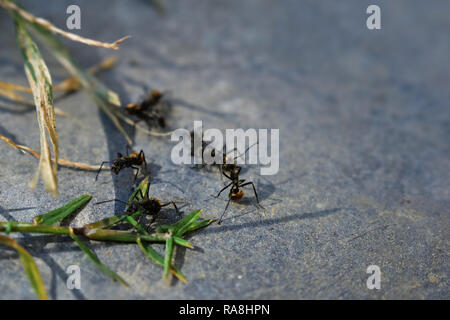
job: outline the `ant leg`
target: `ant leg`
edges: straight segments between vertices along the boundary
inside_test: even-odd
[[[252,185],[254,192],[254,193],[256,197],[257,202],[259,205],[258,193],[257,195],[256,189],[253,183],[254,182],[248,182],[246,183],[245,183],[239,186],[240,187],[242,187],[248,185]]]
[[[178,215],[182,214],[181,213],[175,203],[175,202],[172,201],[167,203],[160,206],[163,207],[164,207],[171,204],[173,205]]]
[[[95,178],[95,181],[97,181],[98,176],[102,168],[105,163],[109,163],[109,161],[106,161],[102,162]]]
[[[230,197],[224,210],[221,216],[220,217],[219,221],[218,222],[219,226],[221,224],[222,220],[227,209],[230,203],[231,199],[231,197]]]
[[[132,166],[131,167],[132,169],[136,169],[137,170],[135,175],[134,182],[136,182],[138,174],[139,174],[140,169],[136,167]]]
[[[146,168],[147,166],[147,164],[144,152],[142,151],[144,150],[141,150],[139,156],[142,157],[143,161],[145,165]]]
[[[223,191],[230,187],[233,183],[232,181],[231,183],[230,183],[221,190],[220,191],[217,196],[214,197],[217,198],[218,198]]]
[[[148,173],[147,168],[147,164],[144,152],[142,151],[144,150],[141,150],[139,156],[141,158],[142,158],[144,165],[146,175]]]
[[[132,200],[133,200],[137,199],[137,195],[139,194],[142,200],[143,198],[144,200],[144,196],[141,189],[138,189],[138,193],[137,191],[133,198]]]
[[[149,181],[146,191],[145,198],[148,199],[149,197],[150,183]]]
[[[230,180],[233,180],[230,176],[225,173],[225,171],[222,171],[222,174]]]
[[[95,203],[94,205],[97,205],[109,202],[116,201],[120,202],[124,204],[128,204],[127,203],[119,199],[110,199],[112,200],[108,200]]]
[[[129,151],[131,148],[127,143],[126,148],[126,155],[128,156],[129,155]]]

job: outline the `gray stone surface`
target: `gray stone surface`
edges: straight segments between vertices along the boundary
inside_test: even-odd
[[[194,120],[202,120],[206,128],[280,128],[280,172],[274,176],[260,176],[258,168],[248,168],[242,177],[255,181],[266,211],[256,209],[251,190],[242,204],[233,204],[222,226],[213,225],[189,237],[197,250],[178,250],[175,262],[190,281],[187,285],[176,282],[169,288],[162,283],[162,270],[146,260],[136,245],[117,245],[94,242],[90,244],[102,261],[132,284],[126,289],[99,272],[69,239],[50,236],[19,236],[20,242],[34,255],[52,299],[169,299],[259,299],[348,298],[365,299],[450,299],[448,283],[450,181],[449,142],[450,21],[448,1],[376,1],[382,8],[382,30],[370,31],[365,27],[366,8],[373,1],[277,1],[271,0],[219,1],[165,1],[168,13],[161,17],[144,1],[53,1],[20,1],[32,12],[65,27],[66,6],[75,2],[82,8],[82,35],[109,42],[125,35],[132,35],[116,54],[120,61],[117,67],[99,77],[120,95],[123,104],[131,102],[142,95],[144,86],[171,90],[176,103],[169,121],[170,128],[192,127]],[[125,199],[134,184],[131,170],[114,177],[105,172],[95,184],[94,174],[61,168],[59,174],[61,197],[55,198],[41,190],[31,191],[27,187],[38,162],[2,144],[0,160],[0,220],[26,221],[81,194],[90,192],[95,198],[72,223],[78,225],[120,212],[121,204],[94,206],[93,202],[115,197]],[[210,197],[224,185],[216,171],[197,171],[170,163],[170,139],[156,138],[130,131],[152,164],[152,193],[161,199],[182,199],[190,203],[184,210],[203,208],[205,218],[219,217],[227,201]],[[96,164],[124,150],[126,142],[83,91],[55,102],[72,117],[57,119],[62,157]],[[0,98],[0,133],[38,150],[40,146],[34,111]],[[0,10],[0,80],[26,85],[22,61],[16,44],[12,21]],[[35,298],[16,254],[4,247],[0,248],[0,299]],[[81,64],[88,68],[113,52],[64,41]],[[82,291],[66,289],[66,268],[74,263],[82,267]],[[366,267],[376,263],[382,271],[381,291],[366,289]],[[55,82],[65,77],[65,71],[44,51]],[[174,216],[172,210],[164,210],[162,216]]]

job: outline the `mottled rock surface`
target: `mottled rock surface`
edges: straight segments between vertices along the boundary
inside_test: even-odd
[[[81,65],[87,68],[114,53],[120,61],[115,68],[98,76],[128,104],[143,95],[144,87],[171,90],[174,103],[173,115],[168,119],[169,128],[192,127],[194,120],[202,120],[207,128],[280,128],[280,171],[275,176],[260,176],[258,167],[247,168],[242,177],[254,181],[266,211],[258,210],[250,188],[242,204],[233,204],[223,224],[210,226],[188,238],[198,249],[177,251],[176,264],[190,281],[185,285],[176,281],[169,289],[162,281],[162,270],[148,261],[136,245],[120,245],[92,242],[91,246],[103,262],[131,283],[127,289],[101,273],[67,237],[17,235],[36,260],[51,298],[58,299],[233,299],[302,299],[306,298],[361,299],[449,299],[448,275],[450,191],[450,90],[450,35],[450,1],[375,1],[382,8],[382,30],[371,31],[366,28],[366,9],[370,1],[277,1],[271,0],[219,1],[164,1],[168,12],[161,16],[145,1],[47,1],[45,6],[32,0],[20,2],[32,12],[65,28],[67,5],[77,3],[82,9],[82,29],[77,33],[100,40],[113,41],[125,35],[133,36],[115,52],[63,40]],[[71,223],[77,226],[122,211],[122,204],[92,205],[96,201],[114,198],[126,199],[133,185],[133,174],[130,169],[113,178],[107,171],[95,183],[94,174],[63,168],[59,169],[60,197],[55,198],[40,189],[32,191],[27,187],[38,161],[1,143],[0,170],[0,220],[32,221],[34,215],[48,211],[86,192],[95,198]],[[227,197],[211,198],[224,184],[217,171],[199,171],[170,162],[171,143],[169,138],[155,138],[130,130],[138,150],[142,148],[151,164],[153,194],[163,200],[178,199],[190,203],[183,210],[204,208],[204,217],[217,218],[225,206]],[[125,151],[126,142],[83,91],[55,101],[57,105],[71,116],[57,118],[62,158],[96,164]],[[0,98],[0,133],[38,150],[39,140],[35,111]],[[27,84],[11,18],[0,9],[0,81]],[[35,298],[15,251],[0,247],[0,299]],[[81,266],[82,290],[67,290],[65,269],[74,263]],[[381,270],[381,290],[367,290],[367,266],[378,265]],[[42,50],[56,83],[68,75],[46,50]],[[166,217],[176,216],[169,208],[161,213]]]

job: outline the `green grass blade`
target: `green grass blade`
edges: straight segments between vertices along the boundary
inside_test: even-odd
[[[157,252],[148,244],[144,245],[141,240],[142,239],[138,238],[137,242],[139,246],[146,256],[153,262],[158,265],[162,267],[164,266],[164,258]],[[188,282],[187,278],[176,268],[173,266],[171,266],[170,271],[177,278],[184,283]]]
[[[167,237],[165,234],[160,234],[156,233],[147,235],[142,235],[132,232],[114,230],[100,229],[93,229],[87,231],[84,235],[90,239],[94,240],[103,241],[126,242],[131,243],[135,243],[139,237],[144,241],[155,242],[165,242]]]
[[[78,211],[83,207],[91,200],[92,196],[88,194],[82,196],[69,202],[65,205],[61,207],[44,214],[39,215],[34,218],[35,224],[44,225],[52,225],[62,220],[72,214]]]
[[[174,224],[170,225],[164,225],[158,226],[157,231],[162,233],[167,232],[174,234],[178,233],[179,230],[185,226],[190,224],[195,221],[200,217],[201,213],[201,209],[197,210],[195,210]]]
[[[179,245],[192,249],[195,247],[188,241],[177,236],[172,237],[174,238],[174,242]]]
[[[19,255],[21,260],[26,274],[38,298],[42,300],[48,300],[48,298],[45,287],[35,262],[32,256],[12,238],[0,234],[0,243],[13,248],[17,251]]]
[[[188,228],[184,229],[182,233],[180,232],[179,232],[175,235],[179,236],[182,236],[187,233],[192,232],[199,229],[203,228],[209,225],[215,221],[217,219],[208,219],[206,220],[196,221],[190,224]]]
[[[168,237],[166,240],[166,244],[164,262],[164,274],[163,278],[166,282],[168,280],[171,264],[174,248],[173,244],[174,242],[173,237]]]
[[[96,255],[96,254],[87,247],[72,231],[70,234],[72,238],[80,248],[93,262],[97,267],[109,276],[123,284],[123,285],[128,286],[128,283],[122,278],[103,264]]]
[[[183,219],[178,222],[177,222],[176,226],[172,232],[176,235],[180,235],[184,233],[190,226],[193,223],[199,219],[203,211],[199,210],[195,210]]]
[[[126,219],[129,223],[133,225],[141,234],[148,235],[147,231],[132,217],[130,216],[129,215]]]
[[[37,225],[29,223],[15,222],[0,222],[0,232],[5,232],[9,229],[9,232],[35,233],[43,234],[64,235],[69,235],[70,231],[70,228],[66,227],[57,226],[53,226]]]
[[[144,178],[139,185],[134,191],[129,198],[127,202],[127,204],[128,204],[135,199],[136,199],[138,200],[142,198],[140,196],[136,196],[141,189],[142,195],[146,195],[147,190],[149,187],[149,178],[148,176]]]
[[[104,229],[109,228],[125,220],[128,216],[133,217],[135,217],[144,214],[140,211],[138,211],[130,215],[127,213],[122,213],[115,216],[105,218],[101,220],[85,225],[86,230],[87,229]]]

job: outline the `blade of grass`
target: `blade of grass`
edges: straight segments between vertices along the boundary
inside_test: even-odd
[[[127,216],[126,220],[137,229],[140,233],[149,235],[148,234],[147,231],[132,217],[131,216]]]
[[[53,91],[62,91],[71,92],[79,90],[82,86],[78,78],[74,76],[66,79],[61,82],[53,87]],[[116,63],[117,59],[113,57],[110,57],[88,69],[88,72],[93,75],[98,73],[100,71],[109,69],[113,67]]]
[[[131,145],[132,141],[124,129],[118,118],[119,113],[117,109],[112,108],[110,104],[120,106],[121,104],[118,95],[114,92],[108,89],[92,75],[81,68],[73,59],[68,51],[59,41],[56,37],[47,30],[39,25],[34,23],[29,24],[40,34],[47,44],[52,48],[51,52],[56,58],[74,77],[78,78],[81,84],[88,92],[96,104],[110,119],[116,127],[124,136],[129,144]]]
[[[39,271],[33,258],[26,250],[17,243],[17,241],[9,237],[0,234],[0,243],[5,245],[11,247],[17,251],[19,255],[21,260],[26,274],[30,282],[32,287],[36,293],[37,297],[42,300],[48,300],[48,298],[44,284],[40,275]]]
[[[135,243],[138,237],[141,237],[143,241],[154,242],[165,242],[167,238],[167,234],[156,233],[145,235],[141,235],[131,232],[114,230],[94,229],[89,229],[85,227],[77,228],[73,228],[58,226],[53,226],[37,225],[29,223],[15,222],[0,222],[0,232],[5,232],[9,229],[9,232],[34,233],[60,235],[70,235],[71,230],[78,235],[82,235],[92,240],[105,241]]]
[[[37,225],[29,223],[17,222],[0,222],[0,232],[4,232],[9,229],[10,232],[33,233],[45,234],[62,235],[69,235],[69,231],[70,231],[68,227],[53,226]]]
[[[0,81],[0,94],[4,95],[14,101],[34,105],[32,101],[26,99],[16,93],[16,91],[32,94],[32,90],[30,88],[19,85],[6,82]],[[70,92],[78,90],[81,88],[81,84],[78,78],[72,76],[53,86],[53,91],[65,91]],[[113,57],[109,57],[97,64],[88,69],[89,74],[95,74],[103,70],[111,69],[116,63],[117,59]]]
[[[39,215],[34,218],[34,223],[41,225],[52,225],[62,220],[73,213],[80,210],[84,206],[91,200],[92,196],[88,194],[85,194],[76,199],[73,200],[61,207],[44,214]]]
[[[136,242],[139,237],[144,241],[155,242],[165,242],[167,238],[167,234],[161,234],[155,233],[148,235],[140,235],[136,233],[124,231],[111,230],[103,229],[91,229],[93,230],[88,230],[83,234],[88,238],[93,240],[104,241],[127,242]]]
[[[206,220],[196,221],[190,224],[189,227],[184,230],[182,231],[184,232],[179,232],[178,231],[177,236],[182,236],[187,233],[203,228],[209,225],[215,221],[217,219],[210,219]]]
[[[123,221],[129,216],[130,216],[128,213],[123,213],[115,216],[105,218],[101,220],[85,225],[86,230],[87,229],[104,229],[109,228]],[[138,211],[134,213],[130,217],[135,217],[144,214],[140,211]]]
[[[31,182],[30,187],[35,189],[39,176],[41,175],[46,190],[57,196],[58,194],[57,172],[58,150],[59,149],[58,140],[53,102],[52,86],[51,77],[47,67],[35,43],[31,38],[23,25],[22,21],[15,16],[15,21],[17,41],[21,49],[25,65],[25,70],[28,81],[32,90],[36,109],[40,132],[41,156],[38,169],[34,177]],[[48,132],[54,155],[55,161],[51,162],[51,153],[47,138]]]
[[[149,187],[149,177],[147,176],[141,181],[139,185],[133,192],[129,198],[127,202],[127,207],[129,203],[135,199],[139,200],[142,197],[138,196],[137,197],[138,193],[146,196],[147,190]],[[141,193],[138,192],[141,191]]]
[[[159,232],[169,232],[175,234],[181,228],[187,224],[189,224],[196,220],[200,217],[201,213],[201,209],[199,209],[193,211],[183,218],[174,224],[170,225],[162,225],[157,228],[158,233]]]
[[[75,234],[71,229],[70,235],[72,238],[80,248],[91,260],[98,268],[111,277],[126,286],[128,286],[128,284],[125,280],[102,263],[94,252],[89,249]]]
[[[179,245],[192,249],[195,247],[188,241],[177,236],[172,237],[174,238],[174,242]]]
[[[42,18],[38,18],[34,16],[30,13],[21,8],[12,1],[8,0],[0,0],[0,5],[7,9],[11,10],[22,18],[29,22],[36,24],[45,29],[55,34],[59,34],[71,40],[83,43],[92,46],[105,47],[105,48],[117,50],[119,44],[129,37],[129,36],[124,37],[111,43],[107,43],[94,40],[87,38],[71,33],[66,32],[58,28],[49,22],[49,21]]]
[[[146,256],[153,262],[158,265],[162,267],[164,267],[164,258],[155,250],[148,244],[143,244],[140,238],[139,239],[138,237],[137,242],[139,246]],[[170,271],[177,278],[184,283],[188,282],[187,278],[176,268],[173,266],[171,266]]]
[[[166,240],[165,254],[164,261],[164,275],[163,277],[164,281],[168,281],[170,269],[172,264],[171,264],[174,248],[173,243],[174,241],[172,236],[169,236]]]
[[[80,162],[75,162],[63,159],[58,159],[58,164],[62,166],[77,169],[89,171],[96,171],[101,167],[98,165],[91,165]],[[36,151],[26,146],[17,144],[10,139],[0,134],[0,140],[2,140],[14,148],[15,148],[22,152],[26,151],[27,152],[34,156],[35,158],[40,159],[40,154]],[[54,158],[52,158],[52,161],[54,161]],[[108,168],[104,166],[103,166],[103,168]]]

